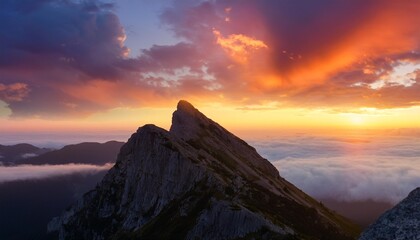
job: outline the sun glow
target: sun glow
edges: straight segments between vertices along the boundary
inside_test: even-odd
[[[360,114],[349,114],[348,118],[349,118],[350,123],[353,125],[364,125],[366,122],[364,117]]]

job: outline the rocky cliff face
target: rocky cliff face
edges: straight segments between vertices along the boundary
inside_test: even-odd
[[[49,230],[58,232],[59,239],[244,239],[353,239],[357,234],[357,228],[346,220],[330,211],[278,175],[278,171],[252,147],[203,115],[188,102],[180,101],[177,109],[174,113],[172,126],[169,132],[152,125],[147,125],[138,129],[122,148],[115,165],[96,188],[84,196],[79,202],[49,224]]]
[[[382,215],[377,221],[364,231],[359,240],[369,240],[373,239],[390,240],[416,240],[420,239],[420,187],[410,192],[409,196],[394,207]]]

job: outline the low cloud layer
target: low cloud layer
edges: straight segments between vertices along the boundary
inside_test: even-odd
[[[114,164],[107,164],[102,166],[82,164],[67,164],[65,165],[43,165],[39,166],[35,165],[23,165],[8,167],[0,166],[0,183],[10,182],[13,181],[30,180],[43,179],[52,177],[56,177],[74,174],[94,174],[102,171],[106,171],[110,169]]]
[[[325,199],[330,198],[344,201],[367,200],[383,201],[395,203],[403,199],[413,189],[420,186],[420,146],[418,137],[404,137],[388,136],[384,137],[358,136],[351,136],[347,138],[338,138],[307,136],[295,136],[274,140],[258,141],[254,142],[258,150],[276,166],[282,176],[312,196],[318,199]]]
[[[384,201],[392,203],[396,203],[406,197],[410,191],[420,186],[420,169],[419,158],[404,158],[398,160],[392,157],[380,157],[370,156],[356,157],[349,156],[345,157],[320,158],[302,159],[288,158],[282,161],[277,161],[273,163],[279,170],[281,175],[312,196],[318,199],[334,199],[343,201],[366,200]]]

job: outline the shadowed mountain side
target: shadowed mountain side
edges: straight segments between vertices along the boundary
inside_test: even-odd
[[[392,208],[393,206],[392,204],[384,202],[378,202],[370,200],[366,201],[351,201],[347,202],[339,201],[331,199],[322,199],[321,202],[327,207],[346,217],[362,227],[363,229],[367,227],[378,219],[378,217],[386,211]]]
[[[52,164],[52,165],[73,163],[80,164],[88,164],[101,165],[114,162],[121,147],[125,143],[114,141],[110,141],[105,143],[83,143],[72,145],[67,145],[61,149],[48,152],[37,157],[27,159],[20,161],[20,164],[32,164],[37,165]]]
[[[359,240],[370,240],[374,239],[387,240],[416,240],[420,239],[420,187],[411,192],[408,196],[394,207],[386,212],[374,223],[367,228],[362,234]]]
[[[354,239],[359,233],[357,226],[325,207],[279,176],[278,171],[253,148],[205,116],[187,102],[181,101],[173,116],[173,123],[169,132],[153,125],[146,125],[138,129],[121,149],[116,163],[96,188],[88,193],[74,206],[50,222],[48,230],[59,233],[59,239],[335,239]]]

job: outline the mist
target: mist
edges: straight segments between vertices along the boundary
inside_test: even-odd
[[[22,165],[6,167],[4,166],[0,166],[0,183],[25,180],[30,180],[43,179],[53,177],[64,176],[73,174],[77,173],[82,174],[95,174],[102,171],[107,171],[114,165],[110,163],[100,166],[96,165],[82,164],[75,164],[53,165]]]

